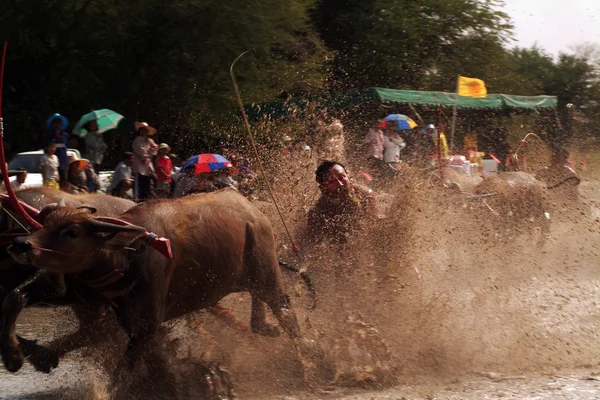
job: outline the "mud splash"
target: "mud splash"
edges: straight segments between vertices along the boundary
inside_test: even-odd
[[[318,309],[310,311],[311,301],[295,274],[283,273],[305,337],[318,343],[325,353],[323,373],[309,382],[292,341],[285,337],[266,338],[244,333],[203,312],[167,325],[166,351],[172,356],[169,368],[175,377],[181,399],[201,397],[199,366],[202,362],[225,366],[239,398],[266,398],[283,394],[292,398],[321,398],[307,391],[308,386],[337,393],[348,387],[382,391],[368,397],[385,398],[403,392],[387,387],[421,382],[452,382],[487,371],[503,375],[551,373],[569,368],[597,368],[598,321],[600,306],[595,300],[600,290],[599,271],[598,182],[586,182],[580,187],[581,197],[574,203],[551,192],[550,200],[552,220],[549,239],[540,247],[535,244],[535,232],[496,224],[486,208],[475,206],[456,193],[421,185],[418,178],[407,177],[379,186],[385,217],[343,246],[305,250],[297,260],[289,250],[288,241],[270,203],[256,202],[272,220],[279,239],[281,256],[301,264],[311,274],[318,297]],[[64,398],[83,398],[83,392],[99,398],[110,395],[102,391],[115,358],[89,366],[89,349],[66,358],[57,371],[46,377],[26,370],[24,377],[1,375],[2,393],[13,394],[38,392],[43,381],[51,392],[60,386],[83,390]],[[306,211],[319,195],[311,177],[315,160],[308,159],[295,170],[281,170],[276,186],[293,231],[301,231]],[[241,294],[227,297],[222,303],[246,324],[250,319],[249,296]],[[49,317],[45,309],[34,313],[35,324]],[[91,381],[72,377],[91,373],[96,373]],[[347,398],[363,398],[360,391]],[[415,389],[420,397],[427,389]],[[62,327],[58,326],[49,336],[57,334]],[[38,337],[39,328],[29,334]]]

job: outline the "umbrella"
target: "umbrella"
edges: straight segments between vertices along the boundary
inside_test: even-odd
[[[99,109],[101,110],[96,110],[82,116],[73,129],[73,134],[79,137],[83,137],[87,134],[87,130],[83,126],[91,121],[96,120],[98,127],[98,133],[103,133],[109,130],[116,128],[119,123],[124,117],[121,115],[109,109]]]
[[[384,121],[396,121],[397,123],[397,129],[398,131],[403,130],[409,130],[415,128],[418,124],[413,120],[407,116],[402,114],[391,114],[386,117],[385,117]]]
[[[201,155],[192,156],[187,160],[181,170],[186,170],[193,167],[196,174],[211,172],[227,168],[232,167],[231,162],[224,157],[218,154],[199,154]]]
[[[66,117],[65,117],[58,113],[54,113],[47,121],[47,128],[50,130],[54,130],[52,124],[55,119],[57,119],[61,120],[62,124],[60,129],[64,131],[67,127],[69,123]]]

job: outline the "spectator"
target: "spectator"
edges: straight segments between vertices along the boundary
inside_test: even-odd
[[[135,200],[144,200],[152,197],[152,180],[155,175],[152,159],[156,154],[158,147],[151,137],[156,133],[156,129],[150,126],[145,122],[135,122],[135,129],[139,132],[139,136],[134,140],[132,145],[135,158],[133,169],[135,174],[134,194]]]
[[[184,171],[183,169],[184,174],[178,179],[176,183],[175,188],[173,195],[174,198],[180,198],[190,194],[198,192],[199,188],[207,178],[206,174],[196,174],[195,169],[192,165],[192,167],[187,167]]]
[[[165,143],[161,143],[158,148],[158,154],[155,167],[156,173],[156,192],[158,197],[167,198],[171,194],[172,171],[172,162],[168,155],[171,147]]]
[[[396,164],[400,162],[400,151],[406,147],[406,145],[404,141],[395,130],[393,126],[387,128],[384,133],[383,148],[384,148],[383,155],[383,159],[385,163]]]
[[[56,151],[55,153],[59,161],[59,167],[58,167],[60,179],[58,180],[64,180],[66,176],[65,173],[68,162],[67,150],[69,143],[69,135],[64,131],[68,126],[68,120],[60,114],[56,113],[49,118],[47,122],[47,128],[53,132],[46,139],[44,146],[46,148],[49,143],[56,143]]]
[[[330,124],[326,125],[323,129],[323,141],[322,146],[319,150],[319,160],[329,159],[342,160],[345,158],[345,144],[344,125],[337,119],[333,119]]]
[[[350,235],[361,227],[365,219],[376,218],[379,212],[375,195],[372,190],[366,187],[352,184],[343,165],[336,161],[327,160],[321,163],[316,171],[316,180],[321,192],[321,196],[314,207],[308,212],[307,227],[307,239],[313,242],[321,242],[325,240],[329,240],[335,243],[345,243]]]
[[[27,178],[28,173],[27,170],[22,169],[17,173],[15,181],[11,181],[11,185],[12,187],[15,191],[29,188],[29,186],[25,183]]]
[[[133,187],[134,180],[133,179],[132,166],[135,160],[135,155],[131,152],[125,152],[123,155],[122,161],[118,164],[113,173],[111,183],[107,191],[111,196],[126,198],[132,198],[128,193]]]
[[[85,156],[91,163],[96,174],[100,174],[100,169],[107,146],[104,141],[103,134],[98,132],[98,125],[96,120],[92,120],[85,124],[84,127],[86,129],[87,133],[84,138],[85,148]]]
[[[383,147],[384,135],[382,129],[386,127],[387,125],[385,121],[376,121],[370,129],[367,134],[363,143],[365,149],[365,153],[366,157],[371,160],[383,161]]]
[[[53,142],[49,142],[41,159],[40,165],[43,181],[44,186],[54,188],[58,190],[60,188],[59,183],[60,179],[59,170],[59,162],[58,158],[55,153],[57,148],[57,144]]]
[[[67,179],[69,183],[77,188],[80,192],[87,193],[92,193],[96,192],[99,185],[99,180],[98,176],[92,168],[88,160],[83,159],[79,159],[76,155],[72,155],[69,160],[69,163],[67,169]]]

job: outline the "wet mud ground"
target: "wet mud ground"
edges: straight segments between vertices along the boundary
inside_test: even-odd
[[[238,399],[259,399],[600,399],[600,254],[600,181],[584,181],[579,189],[580,197],[574,202],[559,193],[552,193],[551,236],[539,246],[539,232],[520,225],[499,226],[488,214],[455,196],[433,192],[405,194],[388,206],[388,218],[381,221],[380,230],[341,249],[326,249],[303,261],[310,269],[320,299],[316,311],[309,311],[310,300],[296,278],[288,274],[284,277],[304,333],[322,344],[336,364],[335,374],[311,391],[302,379],[302,368],[287,337],[266,338],[240,334],[204,312],[197,315],[193,324],[188,320],[172,323],[170,338],[177,343],[176,358],[181,364],[192,358],[210,358],[228,365]],[[86,349],[67,356],[52,374],[37,373],[28,365],[16,375],[0,369],[0,399],[107,398],[105,383],[123,344],[123,334],[114,334],[117,345],[101,344],[97,350]],[[19,322],[19,331],[27,337],[38,337],[42,343],[75,326],[68,309],[26,310]],[[245,323],[249,317],[247,295],[232,295],[223,302]],[[371,341],[364,340],[364,331],[372,332]],[[272,216],[277,232],[283,230]]]

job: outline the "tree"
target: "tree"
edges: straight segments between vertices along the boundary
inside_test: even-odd
[[[335,78],[341,87],[379,86],[412,89],[438,89],[453,90],[458,73],[465,74],[465,64],[469,66],[482,65],[481,60],[491,61],[498,52],[503,52],[502,46],[511,36],[511,27],[507,15],[497,10],[503,2],[492,0],[425,0],[417,2],[408,0],[320,0],[312,15],[326,44],[337,52],[334,64]],[[473,59],[473,63],[464,63],[465,58]],[[487,53],[491,48],[494,53]]]
[[[172,140],[191,147],[199,140],[198,135],[217,134],[230,129],[233,122],[238,123],[236,104],[229,75],[229,65],[242,51],[251,50],[239,63],[236,71],[244,99],[248,101],[275,99],[282,96],[321,90],[327,71],[326,50],[310,25],[307,14],[311,1],[282,2],[278,0],[180,0],[173,2],[154,0],[123,2],[111,0],[42,1],[20,0],[0,15],[0,33],[9,43],[5,80],[5,112],[7,129],[26,133],[22,135],[8,135],[7,139],[15,150],[39,144],[45,118],[55,112],[61,112],[73,120],[93,108],[112,108],[130,118],[147,120]],[[180,133],[191,132],[187,137]]]

